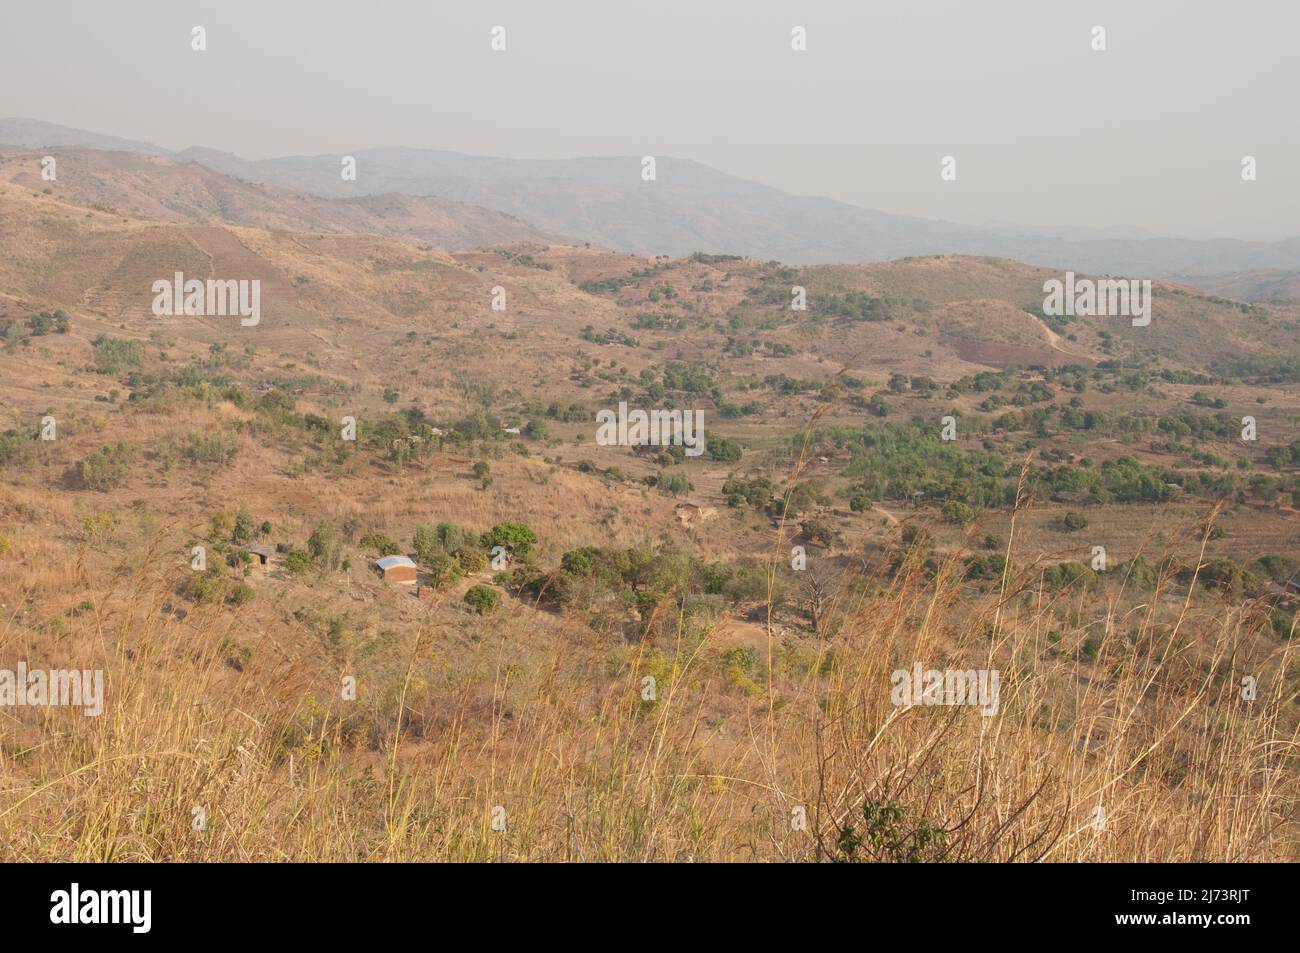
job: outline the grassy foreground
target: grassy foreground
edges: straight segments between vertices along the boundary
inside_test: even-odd
[[[512,600],[463,639],[439,623],[406,634],[387,665],[355,658],[356,700],[340,698],[340,672],[313,655],[271,642],[247,658],[231,653],[232,637],[258,623],[251,609],[195,609],[184,624],[164,610],[173,590],[157,558],[144,558],[52,647],[10,618],[0,618],[3,658],[38,658],[106,671],[106,713],[90,719],[75,709],[0,709],[0,858],[26,861],[503,860],[1259,861],[1296,859],[1296,671],[1288,639],[1269,632],[1259,611],[1165,581],[1135,600],[1118,579],[1109,589],[1049,594],[1012,554],[1001,587],[972,597],[953,564],[927,573],[914,558],[889,578],[859,574],[839,589],[836,634],[813,653],[769,635],[767,651],[745,658],[714,646],[715,624],[664,604],[652,639],[633,644],[564,620],[553,634],[530,631],[526,608]],[[997,668],[1002,680],[998,715],[984,718],[977,707],[892,705],[889,674],[916,661],[928,667]],[[1254,700],[1242,698],[1247,675],[1258,680]]]

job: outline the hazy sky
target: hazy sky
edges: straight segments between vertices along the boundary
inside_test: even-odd
[[[55,5],[6,1],[0,20],[0,115],[34,118],[179,148],[198,143],[253,158],[401,145],[516,157],[545,158],[591,155],[680,156],[799,194],[824,195],[871,208],[953,221],[1096,226],[1131,225],[1162,234],[1270,238],[1300,235],[1300,0],[908,0],[770,0],[447,2],[436,0],[211,0],[67,0]],[[1258,182],[1240,180],[1243,155],[1257,156]],[[957,157],[957,182],[940,181],[940,158]],[[791,51],[791,27],[807,27],[807,52]],[[190,29],[207,28],[207,52],[190,50]],[[507,51],[490,51],[492,26],[506,27]],[[1108,51],[1091,51],[1091,29],[1106,27]]]

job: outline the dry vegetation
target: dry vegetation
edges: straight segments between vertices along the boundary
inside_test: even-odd
[[[746,658],[717,644],[717,621],[663,610],[655,639],[632,644],[564,621],[542,630],[524,604],[473,628],[468,640],[429,611],[404,632],[382,668],[351,657],[338,670],[290,645],[260,644],[252,654],[233,651],[247,612],[195,607],[183,625],[170,611],[170,572],[155,545],[130,554],[105,601],[72,616],[53,645],[42,645],[11,616],[0,627],[3,655],[106,670],[111,707],[101,719],[66,710],[5,712],[0,827],[6,859],[129,861],[284,859],[752,860],[756,859],[1241,861],[1296,858],[1295,667],[1289,640],[1277,641],[1251,606],[1170,597],[1169,579],[1139,601],[1126,599],[1122,584],[1108,594],[1042,591],[1034,567],[1019,567],[1013,531],[1003,584],[969,605],[952,559],[931,579],[915,555],[890,579],[861,577],[840,589],[836,638],[808,646],[767,633],[766,650]],[[890,704],[890,672],[914,662],[1002,671],[1001,712],[987,719],[969,707],[900,707]],[[52,569],[40,578],[7,581],[54,593],[74,581]],[[357,701],[339,701],[338,680],[349,671],[360,674]],[[1258,678],[1258,697],[1242,699],[1245,675]],[[196,806],[207,812],[206,831],[191,829]],[[647,674],[658,682],[655,701],[642,699]],[[492,829],[496,806],[505,808],[506,831]],[[807,830],[790,826],[798,807],[806,811]]]
[[[104,165],[76,191],[39,192],[12,166],[0,174],[0,516],[0,664],[105,670],[106,713],[0,706],[0,860],[1046,860],[1299,860],[1295,561],[1300,553],[1300,428],[1295,305],[1250,306],[1161,285],[1150,332],[1101,319],[1054,324],[1035,311],[1045,271],[1008,261],[948,256],[804,270],[722,256],[646,259],[588,248],[529,243],[451,254],[418,242],[358,234],[356,221],[196,169],[167,169],[188,203],[164,222],[149,201],[149,160],[123,160],[139,183]],[[594,444],[592,412],[621,401],[703,407],[713,445],[698,460]],[[153,317],[149,284],[181,267],[194,276],[259,277],[266,317],[247,332],[228,319]],[[893,704],[891,673],[923,667],[998,670],[1000,711]],[[367,566],[381,548],[419,556],[423,597],[378,579]],[[483,567],[491,534],[524,525],[537,539],[506,573]],[[454,208],[394,210],[397,234],[435,225]],[[679,522],[675,505],[687,494],[717,509],[713,521]],[[460,546],[420,547],[417,531],[454,523]],[[203,210],[223,194],[245,211],[237,228]],[[195,542],[208,544],[216,576],[190,572]],[[264,569],[247,552],[253,541],[280,548]],[[952,412],[960,439],[941,442],[936,421]],[[810,311],[789,310],[793,284],[807,286]],[[1095,574],[1084,564],[1103,542],[1111,567]],[[495,285],[509,288],[508,312],[487,310]],[[361,421],[357,442],[338,436],[342,414]],[[1245,414],[1258,418],[1258,441],[1236,438]],[[808,572],[787,568],[795,543],[807,549]],[[446,224],[458,235],[495,225],[474,219]],[[38,438],[43,416],[58,418],[57,440]],[[622,568],[578,571],[565,558]]]

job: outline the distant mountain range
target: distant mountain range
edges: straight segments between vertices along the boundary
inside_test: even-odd
[[[144,220],[183,225],[223,225],[302,232],[363,234],[408,239],[453,251],[521,241],[552,243],[560,240],[511,215],[438,197],[391,193],[350,198],[326,198],[250,182],[215,171],[197,162],[182,162],[166,156],[68,146],[58,147],[58,177],[52,184],[40,178],[40,151],[0,145],[0,179],[39,192],[47,188],[61,199],[92,208],[113,211]]]
[[[409,208],[393,194],[458,203],[461,213],[480,215],[479,226],[460,230],[464,240],[505,241],[528,237],[588,243],[642,255],[731,254],[795,264],[867,262],[934,254],[995,256],[1063,270],[1171,279],[1247,299],[1288,300],[1300,286],[1300,237],[1271,242],[1121,236],[1063,226],[1054,234],[1042,228],[966,225],[879,212],[824,198],[793,195],[683,159],[658,156],[655,182],[642,181],[640,157],[601,157],[554,160],[503,159],[399,147],[355,150],[356,181],[345,181],[340,174],[342,155],[291,156],[254,161],[199,146],[175,153],[153,145],[27,119],[0,119],[0,144],[32,148],[81,146],[167,158],[178,163],[195,163],[219,173],[283,193],[363,203],[354,217],[388,220],[384,234],[404,234],[403,216],[422,221],[428,210]],[[482,209],[512,217],[512,225],[495,238],[498,222],[483,218]],[[387,213],[374,215],[363,204],[383,195]],[[444,220],[449,206],[438,205],[442,234],[458,231]],[[436,242],[439,229],[426,229],[424,239]],[[315,227],[302,221],[290,227]]]

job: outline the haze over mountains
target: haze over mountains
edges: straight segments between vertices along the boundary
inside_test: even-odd
[[[177,181],[184,177],[173,164],[196,164],[215,173],[191,173],[207,195],[224,197],[205,206],[211,220],[249,226],[317,229],[342,222],[347,229],[419,239],[454,249],[522,239],[590,243],[642,255],[732,254],[796,264],[878,261],[917,255],[958,254],[1011,258],[1031,264],[1083,272],[1166,278],[1250,300],[1290,300],[1300,287],[1300,237],[1270,243],[1226,239],[1198,240],[1091,232],[1062,225],[1057,234],[1012,226],[979,227],[884,213],[825,198],[795,195],[727,174],[690,160],[658,156],[656,182],[642,181],[640,156],[536,160],[495,158],[392,146],[354,151],[358,178],[347,182],[340,177],[341,155],[291,156],[252,161],[202,146],[174,152],[156,146],[32,120],[0,119],[0,144],[35,149],[81,146],[152,157],[149,161],[113,160],[138,175]],[[200,221],[193,208],[172,210],[178,221]],[[146,211],[129,203],[121,206],[140,215]],[[64,177],[60,185],[85,190]]]
[[[816,845],[848,843],[842,820],[882,802],[934,851],[880,854],[882,862],[1294,858],[1300,850],[1287,819],[1300,791],[1293,762],[1273,763],[1296,738],[1293,575],[1300,567],[1300,304],[1244,303],[1156,280],[1147,325],[1120,314],[1047,314],[1041,287],[1061,271],[998,257],[935,255],[872,263],[793,265],[723,254],[652,258],[548,238],[541,225],[439,194],[316,195],[272,182],[257,165],[233,175],[208,166],[236,160],[192,149],[177,155],[66,145],[0,149],[0,642],[32,668],[103,672],[103,719],[26,704],[0,720],[8,773],[0,789],[0,839],[27,859],[469,861],[848,860]],[[888,671],[913,659],[1009,674],[999,713],[898,703]],[[655,188],[684,220],[690,195],[719,197],[720,220],[776,227],[743,197],[759,187],[668,161]],[[623,169],[595,159],[582,177],[553,183],[594,225],[648,229],[653,201],[616,218]],[[698,412],[703,455],[672,441],[601,438],[601,409]],[[462,158],[469,178],[533,199],[547,179],[508,179],[512,164]],[[250,284],[261,300],[255,325],[213,301],[221,286]],[[1119,819],[1105,835],[1072,838],[1100,790]],[[183,307],[159,306],[156,285],[182,279],[208,289]],[[208,804],[219,822],[196,838],[192,805]],[[806,831],[792,831],[790,805],[818,806]],[[1244,703],[1237,678],[1259,672],[1259,702]],[[406,579],[387,574],[382,555],[407,556]],[[508,831],[488,831],[490,805],[511,817]],[[41,177],[43,156],[57,156],[57,177]]]
[[[302,194],[225,175],[196,162],[180,162],[168,157],[76,147],[59,147],[59,176],[53,184],[40,179],[39,153],[0,145],[0,179],[37,191],[47,188],[67,201],[99,209],[110,209],[138,218],[174,224],[224,225],[297,231],[366,234],[411,239],[453,251],[515,241],[553,242],[557,239],[510,215],[437,197],[392,193],[335,199]]]

